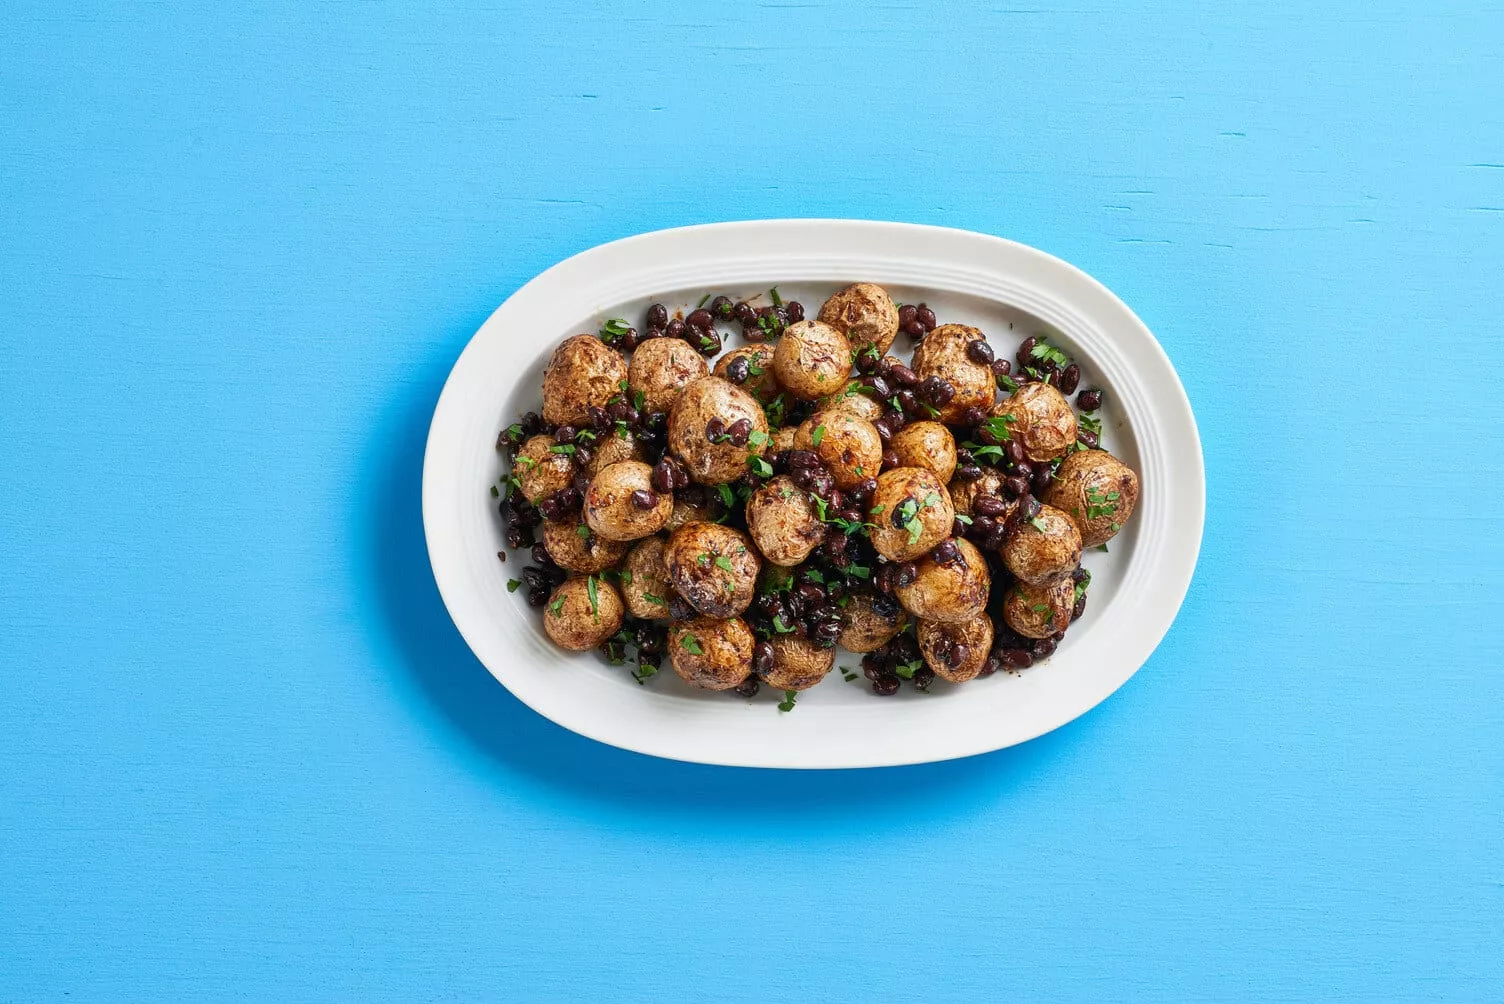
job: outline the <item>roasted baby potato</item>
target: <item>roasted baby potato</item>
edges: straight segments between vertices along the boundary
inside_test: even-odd
[[[545,520],[542,525],[542,542],[554,563],[569,571],[585,574],[595,574],[615,567],[625,555],[628,548],[628,542],[609,540],[598,535],[577,516],[567,519]]]
[[[637,393],[642,394],[642,404],[639,409],[649,412],[669,412],[687,384],[708,374],[708,367],[703,355],[680,338],[660,337],[641,342],[633,354],[629,367],[628,384],[634,400]]]
[[[1006,566],[1021,581],[1038,584],[1072,572],[1079,566],[1082,552],[1082,539],[1075,525],[1067,514],[1051,506],[1041,504],[1039,514],[1031,520],[1022,519],[1022,512],[1009,524],[1002,552]]]
[[[899,603],[890,597],[880,594],[861,592],[850,595],[843,611],[843,628],[839,640],[840,646],[854,653],[867,653],[879,649],[904,629],[909,624],[909,616]]]
[[[647,620],[669,618],[669,598],[673,591],[664,559],[666,539],[654,535],[634,545],[623,561],[620,573],[620,591],[628,610],[633,617]]]
[[[604,408],[613,396],[620,392],[620,384],[628,378],[627,363],[620,353],[590,335],[576,335],[567,339],[556,348],[545,370],[542,390],[544,419],[554,424],[579,426],[589,424],[589,407]]]
[[[979,613],[965,620],[951,622],[920,620],[916,630],[918,643],[925,662],[938,676],[952,683],[963,683],[973,679],[978,675],[988,657],[994,634],[992,622],[986,613]]]
[[[670,580],[684,600],[697,611],[709,617],[726,618],[741,614],[751,603],[761,562],[749,538],[738,530],[717,523],[688,523],[671,533],[665,553],[665,562]]]
[[[917,421],[907,425],[893,434],[889,445],[897,456],[900,466],[927,469],[943,482],[949,482],[956,466],[956,445],[953,435],[942,423],[933,421]]]
[[[826,676],[833,666],[835,657],[834,649],[820,648],[807,638],[796,634],[781,634],[769,640],[774,654],[771,668],[759,675],[769,686],[782,690],[803,691],[813,686]]]
[[[624,604],[614,586],[603,579],[593,576],[572,576],[554,590],[544,611],[544,624],[547,635],[560,647],[573,651],[586,651],[598,646],[620,630],[624,616]]]
[[[982,553],[967,540],[958,538],[943,542],[917,563],[917,576],[912,583],[895,589],[895,595],[905,608],[921,620],[944,621],[963,621],[971,618],[984,609],[988,601],[991,584],[990,572]]]
[[[516,480],[522,495],[535,505],[550,494],[570,486],[573,476],[573,464],[569,454],[552,450],[556,443],[552,436],[539,434],[530,437],[517,452],[512,464],[511,473]]]
[[[829,469],[838,488],[851,488],[866,478],[876,476],[881,467],[883,447],[878,431],[871,423],[839,410],[823,410],[817,412],[798,427],[794,443],[795,448],[813,451]]]
[[[1079,530],[1083,547],[1095,547],[1113,538],[1132,515],[1139,497],[1139,483],[1137,474],[1110,454],[1100,450],[1087,450],[1070,454],[1062,463],[1053,482],[1043,495],[1042,501],[1069,514]]]
[[[587,524],[596,534],[608,540],[627,541],[636,540],[656,533],[666,524],[673,510],[672,495],[655,493],[652,486],[652,467],[645,463],[636,461],[625,461],[608,466],[596,475],[584,494],[584,517]]]
[[[845,335],[824,322],[806,320],[790,324],[774,347],[774,369],[779,384],[790,394],[803,400],[816,400],[843,387],[852,368],[853,356],[851,347]]]
[[[954,511],[947,489],[930,470],[912,467],[898,467],[880,474],[868,507],[868,521],[873,525],[870,531],[871,542],[878,553],[891,561],[908,561],[928,551],[951,533]]]
[[[749,496],[745,509],[748,531],[762,556],[774,565],[795,566],[804,561],[824,537],[826,530],[809,493],[797,487],[789,477],[781,475],[766,482]]]
[[[955,424],[969,407],[979,407],[985,411],[992,405],[996,396],[996,381],[990,366],[973,360],[967,353],[967,347],[973,341],[986,339],[980,330],[959,324],[947,324],[934,328],[914,350],[912,368],[920,378],[937,377],[947,382],[955,392],[950,400],[939,408],[938,420]]]
[[[769,439],[766,416],[757,401],[743,389],[719,377],[709,376],[694,381],[685,388],[669,414],[668,445],[675,456],[683,463],[691,478],[700,484],[717,485],[735,480],[746,472],[749,456],[760,456],[766,451]]]
[[[992,412],[1007,419],[1011,439],[1020,443],[1028,460],[1032,462],[1048,461],[1061,456],[1075,443],[1078,432],[1078,422],[1076,414],[1064,397],[1056,388],[1046,383],[1030,382],[1021,385],[1018,390],[995,406]]]
[[[1015,584],[1007,590],[1003,603],[1003,617],[1008,626],[1018,634],[1032,638],[1045,638],[1065,630],[1070,623],[1074,600],[1075,585],[1069,575],[1037,585],[1020,582]]]
[[[846,336],[851,346],[857,349],[868,344],[876,345],[878,353],[886,353],[899,331],[899,311],[887,291],[880,286],[869,283],[856,283],[841,290],[828,298],[819,311],[818,320],[832,327]]]
[[[671,664],[677,674],[689,684],[706,690],[727,690],[738,686],[750,676],[755,638],[749,627],[738,617],[723,619],[700,617],[686,621],[676,622],[669,627],[668,647]]]

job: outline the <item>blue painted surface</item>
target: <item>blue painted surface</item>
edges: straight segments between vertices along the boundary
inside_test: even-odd
[[[468,4],[447,12],[368,5],[18,2],[0,39],[0,429],[0,1000],[213,999],[1496,999],[1504,973],[1504,585],[1504,447],[1498,424],[1504,219],[1504,15],[1496,4],[1271,4],[793,5]],[[442,378],[468,336],[505,295],[553,261],[609,238],[681,223],[791,215],[888,218],[983,229],[1047,248],[1104,279],[1148,321],[1182,372],[1205,439],[1209,511],[1201,565],[1180,619],[1144,672],[1084,720],[1024,747],[955,764],[880,772],[794,775],[662,763],[595,745],[536,718],[490,680],[453,632],[427,573],[416,500],[422,439]]]

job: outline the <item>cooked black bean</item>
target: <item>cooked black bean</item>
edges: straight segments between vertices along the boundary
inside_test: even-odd
[[[899,391],[897,395],[897,400],[902,411],[910,415],[917,414],[920,410],[919,400],[914,391],[906,388]]]
[[[1061,374],[1059,388],[1062,394],[1068,395],[1074,393],[1078,385],[1080,376],[1080,367],[1075,363],[1070,363]]]
[[[1041,465],[1034,473],[1031,480],[1032,491],[1035,496],[1043,495],[1053,482],[1055,478],[1055,471],[1048,465]]]
[[[936,407],[942,407],[947,404],[953,399],[955,392],[954,386],[948,381],[940,377],[933,375],[922,380],[917,389],[917,394],[920,399]]]
[[[771,644],[767,641],[758,641],[754,647],[753,660],[753,669],[760,674],[765,673],[771,669],[775,658],[775,652]]]
[[[536,608],[543,607],[548,601],[551,590],[547,587],[536,587],[528,589],[527,600],[529,605]]]
[[[943,565],[950,564],[961,560],[961,554],[954,540],[948,539],[938,544],[932,551],[933,560],[938,564]]]
[[[732,313],[733,318],[746,326],[755,326],[757,317],[756,308],[744,301],[734,305]]]
[[[747,445],[752,429],[752,424],[749,418],[742,418],[732,423],[726,430],[730,438],[729,441],[731,445],[739,447]]]
[[[587,410],[592,428],[597,431],[603,431],[607,429],[611,426],[611,418],[604,408],[594,405],[588,405]]]
[[[887,444],[891,439],[893,431],[886,421],[880,419],[872,423],[879,436],[882,443]]]
[[[1026,668],[1032,665],[1033,657],[1027,649],[1021,648],[1009,648],[1001,651],[1001,660],[1005,666],[1016,668]]]
[[[972,340],[967,346],[966,354],[970,360],[979,364],[990,366],[995,357],[990,345],[983,339]]]
[[[1026,461],[1021,461],[1008,464],[1008,470],[1013,474],[1027,479],[1032,477],[1034,471],[1032,465]]]
[[[898,566],[898,571],[895,578],[895,588],[905,588],[913,583],[917,578],[918,571],[915,562],[904,562]]]
[[[972,405],[963,410],[961,417],[961,424],[969,427],[981,424],[986,418],[986,411],[981,407],[977,405]]]
[[[1081,392],[1077,397],[1077,404],[1084,411],[1096,411],[1101,407],[1104,393],[1100,388],[1092,388]]]
[[[1030,653],[1036,660],[1046,658],[1056,650],[1057,644],[1053,638],[1036,639],[1030,647]]]
[[[655,301],[648,309],[646,316],[646,326],[650,328],[664,329],[668,323],[668,313],[664,304]]]
[[[1026,494],[1021,496],[1016,516],[1020,521],[1030,521],[1038,517],[1042,509],[1042,505],[1036,497]]]
[[[1021,442],[1009,440],[1005,448],[1005,454],[1009,463],[1014,465],[1025,462],[1026,456]]]
[[[856,355],[854,363],[856,370],[863,374],[875,374],[882,357],[875,345],[867,344]]]
[[[916,321],[923,326],[926,331],[933,330],[937,325],[937,318],[933,311],[924,302],[917,305],[916,314]]]
[[[711,300],[709,307],[709,311],[715,318],[724,321],[730,321],[733,316],[733,301],[725,295],[718,295]]]
[[[992,495],[980,495],[973,501],[972,506],[975,513],[990,517],[995,517],[1003,515],[1008,511],[1009,507],[1004,501]]]
[[[1079,619],[1084,613],[1086,608],[1087,596],[1083,594],[1075,601],[1072,612],[1072,621]]]
[[[1008,359],[1001,357],[996,357],[990,365],[995,376],[1008,376],[1011,372],[1011,363]]]
[[[705,438],[710,442],[715,443],[721,441],[721,437],[726,434],[726,426],[724,420],[718,416],[713,416],[707,420],[705,430]]]
[[[963,481],[972,481],[981,477],[983,473],[982,468],[974,464],[958,467],[955,471],[953,476]]]
[[[534,542],[534,536],[530,528],[514,524],[506,530],[505,538],[507,546],[513,549],[518,549],[524,547],[530,547]]]
[[[900,307],[898,313],[900,327],[903,327],[913,322],[917,319],[917,306],[907,304]]]
[[[849,490],[849,494],[856,500],[864,502],[871,497],[877,486],[877,482],[875,478],[867,477]]]
[[[1097,449],[1100,445],[1100,437],[1095,433],[1083,430],[1078,433],[1078,441],[1090,449]]]
[[[711,328],[714,320],[710,311],[700,308],[689,313],[685,318],[685,324],[691,327],[703,330],[707,330]]]
[[[594,451],[590,446],[583,444],[577,445],[573,456],[573,460],[576,465],[582,468],[586,467],[594,457]]]
[[[787,319],[788,323],[795,323],[801,321],[805,318],[805,311],[802,305],[799,301],[787,301],[784,305],[783,309]]]
[[[872,681],[872,691],[879,696],[891,696],[897,693],[900,688],[900,679],[895,675],[882,675]]]
[[[902,326],[902,330],[914,340],[922,340],[928,330],[916,319]]]
[[[675,486],[674,481],[673,462],[669,457],[664,457],[654,467],[651,478],[652,487],[658,492],[666,494],[672,492]]]
[[[676,338],[683,338],[685,333],[685,323],[681,320],[676,318],[669,321],[664,329],[666,336]]]
[[[985,660],[978,674],[978,678],[984,678],[993,675],[1000,669],[1002,665],[1000,657],[994,652]]]
[[[658,505],[659,499],[658,495],[652,491],[639,489],[632,492],[630,496],[631,505],[642,510],[649,510],[654,508]]]
[[[565,444],[573,442],[577,434],[577,430],[572,426],[565,425],[557,427],[554,433],[554,440],[560,444]]]
[[[1032,350],[1038,343],[1038,338],[1034,336],[1029,336],[1019,347],[1016,354],[1016,358],[1020,365],[1024,367],[1034,366],[1036,362],[1032,356]]]
[[[891,371],[888,375],[892,381],[902,387],[913,387],[919,383],[919,378],[913,370],[905,365],[899,363],[891,365]]]
[[[812,638],[819,647],[826,648],[833,647],[838,641],[842,631],[841,622],[826,620],[819,624],[812,633]]]
[[[747,698],[751,698],[756,696],[760,689],[760,681],[754,677],[750,677],[733,688],[733,692],[742,697]]]
[[[786,461],[789,468],[794,469],[816,468],[820,465],[819,457],[812,451],[801,449],[793,449],[788,451]]]

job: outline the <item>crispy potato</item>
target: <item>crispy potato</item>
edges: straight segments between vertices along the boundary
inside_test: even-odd
[[[576,576],[568,579],[554,590],[544,611],[544,625],[546,633],[559,647],[572,651],[587,651],[603,643],[620,629],[624,618],[624,606],[620,595],[610,583],[596,576]]]
[[[1028,460],[1032,462],[1049,461],[1064,454],[1075,442],[1078,434],[1078,423],[1076,414],[1064,397],[1055,387],[1039,382],[1024,383],[1011,395],[993,407],[993,413],[1011,418],[1008,424],[1011,438],[1021,444]]]
[[[769,447],[769,453],[783,452],[793,448],[797,431],[797,427],[786,426],[773,432]]]
[[[708,501],[692,499],[676,493],[673,500],[673,508],[664,530],[670,533],[689,523],[700,522],[713,522],[715,515],[714,508]]]
[[[668,444],[672,452],[684,465],[693,480],[701,484],[716,485],[735,480],[746,472],[748,457],[765,453],[769,441],[767,420],[762,408],[746,391],[719,377],[709,376],[694,381],[685,388],[670,413],[668,429]],[[706,431],[713,418],[727,428],[744,419],[749,422],[752,433],[746,445],[736,446],[722,436],[712,443]]]
[[[568,519],[545,520],[542,525],[542,541],[551,559],[563,569],[583,574],[598,573],[615,567],[626,554],[628,542],[608,540],[595,533],[576,515]]]
[[[773,565],[794,566],[802,563],[824,538],[826,527],[820,520],[810,494],[794,485],[789,477],[781,475],[766,482],[749,496],[744,510],[749,533],[758,550]]]
[[[963,683],[976,678],[988,658],[994,635],[992,620],[983,612],[965,620],[950,622],[920,620],[916,629],[917,640],[925,662],[938,676],[952,683]]]
[[[543,416],[548,422],[564,425],[584,425],[589,423],[589,406],[604,408],[611,398],[620,392],[620,383],[628,378],[627,363],[620,353],[590,335],[576,335],[567,339],[556,348],[545,370],[543,381]]]
[[[1069,575],[1040,584],[1016,583],[1008,589],[1003,601],[1003,617],[1008,626],[1018,634],[1031,638],[1046,638],[1064,630],[1069,626],[1074,602],[1074,583]]]
[[[868,519],[873,525],[869,535],[874,548],[889,561],[907,561],[927,552],[951,533],[954,511],[947,489],[931,471],[922,468],[900,467],[881,473],[877,479],[877,486],[869,502]]]
[[[908,424],[893,434],[889,445],[898,458],[900,466],[923,468],[931,471],[943,482],[950,481],[956,465],[956,445],[953,435],[943,424],[933,421],[919,421]]]
[[[596,443],[593,455],[585,467],[587,474],[593,479],[606,467],[624,461],[645,461],[645,455],[640,442],[631,431],[613,431],[603,435]]]
[[[883,447],[878,431],[872,424],[844,411],[823,410],[817,412],[799,426],[795,436],[795,448],[814,451],[830,470],[837,487],[844,489],[851,488],[866,478],[876,476],[881,467]]]
[[[689,383],[708,374],[708,366],[703,356],[694,348],[680,338],[660,337],[641,342],[633,354],[629,367],[628,384],[634,398],[637,393],[641,393],[643,402],[639,410],[647,412],[668,412]]]
[[[840,646],[854,653],[868,653],[880,648],[907,627],[910,618],[899,603],[887,596],[864,592],[850,594],[843,612],[843,629],[839,641]]]
[[[1077,526],[1084,547],[1098,546],[1113,538],[1134,512],[1139,496],[1139,483],[1137,474],[1110,454],[1098,449],[1071,453],[1062,463],[1053,482],[1043,495],[1042,501],[1068,514]]]
[[[822,322],[805,320],[789,325],[774,347],[774,368],[779,384],[790,394],[803,400],[814,400],[827,395],[844,386],[852,367],[853,355],[849,342],[840,331]]]
[[[921,380],[933,376],[946,380],[955,391],[953,398],[939,410],[938,420],[947,423],[957,423],[968,408],[975,406],[986,410],[992,405],[996,396],[996,381],[990,366],[975,362],[967,355],[966,348],[973,341],[986,339],[978,329],[956,324],[946,324],[933,329],[914,350],[912,367]]]
[[[918,576],[911,584],[895,589],[895,595],[905,608],[920,619],[936,621],[961,621],[969,619],[984,609],[989,599],[991,583],[990,572],[982,553],[967,540],[958,538],[953,540],[956,554],[952,560],[936,561],[936,552],[944,549],[937,548],[917,563]]]
[[[1082,550],[1082,539],[1075,525],[1067,514],[1051,506],[1041,504],[1039,515],[1032,520],[1016,519],[1009,524],[1002,552],[1005,564],[1018,579],[1030,583],[1041,583],[1072,572],[1079,566]]]
[[[1003,488],[1004,475],[995,468],[982,467],[982,477],[969,481],[953,477],[949,483],[948,487],[956,513],[972,517],[976,515],[974,509],[975,501],[980,495],[992,496],[1007,501]]]
[[[731,381],[729,371],[732,363],[738,358],[746,358],[748,362],[748,378],[739,386],[760,401],[769,401],[779,393],[780,389],[773,365],[774,347],[766,342],[741,346],[726,353],[717,360],[713,372],[715,376]]]
[[[664,558],[666,539],[654,535],[635,544],[622,563],[620,578],[620,591],[628,610],[634,617],[647,620],[669,618],[668,604],[673,588],[669,579]]]
[[[819,410],[843,411],[858,419],[869,422],[874,422],[881,418],[884,411],[882,403],[862,390],[863,386],[858,380],[851,380],[840,391],[818,401]]]
[[[722,619],[699,617],[691,620],[673,623],[669,628],[668,647],[671,664],[676,673],[692,686],[709,690],[727,690],[737,687],[750,676],[755,640],[753,633],[740,617]]]
[[[713,523],[690,523],[673,531],[664,554],[669,577],[679,594],[697,611],[709,617],[725,618],[741,614],[751,603],[761,562],[749,538],[737,529]]]
[[[762,680],[771,687],[781,690],[803,691],[815,685],[829,673],[834,664],[835,650],[820,648],[807,638],[794,634],[782,634],[769,639],[774,655],[772,666],[767,672],[760,674]]]
[[[672,495],[656,493],[652,487],[652,467],[645,463],[636,461],[624,461],[605,468],[592,481],[585,493],[583,507],[585,522],[596,534],[609,540],[624,541],[636,540],[654,534],[665,525],[674,509]],[[649,505],[640,505],[641,501],[651,501]]]
[[[899,316],[897,308],[887,291],[880,286],[869,283],[856,283],[837,292],[824,303],[817,318],[844,334],[853,348],[859,349],[866,344],[875,344],[879,353],[886,353],[899,331]]]
[[[552,493],[567,487],[571,484],[574,472],[571,458],[568,454],[551,452],[555,442],[552,436],[539,434],[530,437],[517,452],[510,470],[523,496],[535,504]]]

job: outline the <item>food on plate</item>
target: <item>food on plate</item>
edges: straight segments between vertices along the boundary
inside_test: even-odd
[[[1106,546],[1132,516],[1140,493],[1138,475],[1102,445],[1104,390],[1079,386],[1083,369],[1046,335],[1026,337],[1010,360],[977,327],[940,321],[928,304],[896,303],[881,286],[860,282],[830,293],[816,319],[773,289],[741,299],[715,294],[677,311],[652,303],[638,329],[622,317],[605,320],[598,335],[572,335],[553,350],[544,373],[541,406],[503,428],[497,447],[509,454],[499,498],[506,545],[532,559],[507,586],[543,612],[546,636],[571,652],[597,649],[645,685],[667,661],[690,686],[751,697],[764,685],[783,694],[780,711],[793,710],[796,695],[832,674],[839,648],[860,655],[861,675],[844,666],[838,686],[865,680],[878,696],[966,681],[1035,666],[1056,650],[1072,621],[1084,615],[1091,576],[1081,565],[1083,549]],[[745,341],[722,354],[735,324]],[[905,363],[897,335],[914,351]]]

